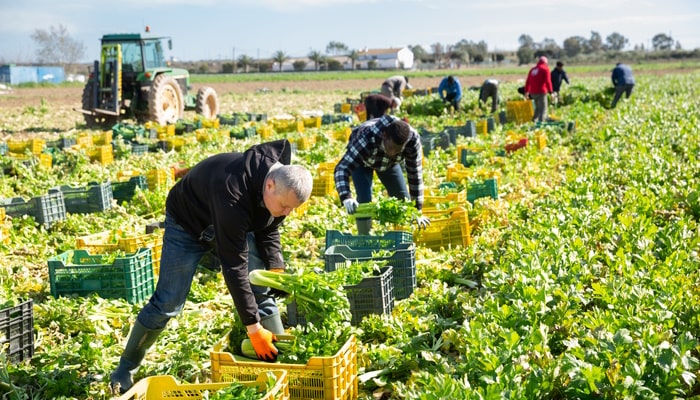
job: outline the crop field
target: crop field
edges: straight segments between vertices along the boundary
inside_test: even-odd
[[[675,399],[700,397],[700,65],[640,70],[633,95],[610,110],[609,72],[595,69],[568,72],[572,82],[562,88],[563,104],[549,109],[552,124],[505,121],[478,106],[476,90],[465,90],[462,112],[445,109],[435,94],[408,96],[397,116],[407,119],[424,139],[424,178],[433,224],[424,232],[411,225],[374,224],[373,235],[389,235],[398,229],[413,234],[415,283],[405,298],[394,298],[390,312],[370,314],[353,324],[343,319],[324,326],[290,326],[292,336],[355,338],[357,370],[336,386],[355,385],[341,399]],[[263,141],[286,138],[297,146],[292,162],[310,168],[321,191],[284,221],[281,244],[290,270],[310,274],[323,269],[328,231],[357,235],[356,228],[332,189],[323,191],[324,172],[343,155],[348,130],[360,123],[355,113],[339,114],[335,106],[359,99],[360,93],[377,89],[379,77],[342,77],[331,80],[214,81],[196,76],[192,86],[206,84],[218,90],[222,117],[240,117],[235,124],[203,120],[188,112],[175,129],[127,122],[110,130],[86,129],[79,112],[81,86],[20,87],[0,96],[0,345],[0,399],[110,399],[109,374],[116,366],[136,316],[158,280],[158,232],[146,232],[163,219],[172,166],[191,166],[211,154],[245,149]],[[212,350],[235,329],[236,311],[221,274],[203,260],[182,313],[172,320],[148,353],[135,378],[166,374],[191,384],[214,381]],[[500,110],[506,112],[508,101],[517,101],[518,71],[503,71]],[[56,219],[49,194],[63,186],[66,210]],[[436,87],[438,73],[415,76],[411,81],[416,89]],[[459,77],[466,88],[480,84],[491,71]],[[148,182],[126,194],[116,190],[140,175]],[[108,181],[114,191],[106,204],[94,205]],[[8,327],[8,310],[21,308],[21,324]],[[322,357],[332,356],[343,343],[328,342],[324,346]],[[472,122],[476,135],[454,135]],[[278,302],[289,319],[290,298]],[[314,119],[312,115],[341,116],[338,120]],[[491,195],[474,194],[492,183]],[[379,259],[386,249],[376,248],[370,257]],[[378,180],[373,193],[384,192]],[[123,268],[132,270],[124,282]]]

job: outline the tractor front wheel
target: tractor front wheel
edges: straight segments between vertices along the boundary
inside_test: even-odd
[[[88,128],[109,127],[111,128],[118,120],[115,116],[100,114],[83,114],[86,125]],[[83,110],[92,111],[95,107],[96,102],[94,98],[95,94],[94,88],[97,83],[93,81],[88,81],[84,88],[82,96],[82,106]]]
[[[182,91],[176,80],[172,77],[165,75],[158,75],[155,79],[149,91],[148,100],[149,120],[153,121],[162,126],[175,122],[184,117],[184,104]]]
[[[196,100],[196,107],[195,109],[196,113],[202,116],[207,119],[212,119],[216,118],[219,113],[219,102],[218,97],[216,92],[213,88],[209,87],[203,87],[198,90]]]

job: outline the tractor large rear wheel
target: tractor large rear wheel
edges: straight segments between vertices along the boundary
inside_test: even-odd
[[[160,75],[155,78],[152,86],[149,91],[148,100],[149,120],[163,126],[183,118],[184,114],[184,104],[182,90],[175,79],[166,75]]]
[[[109,115],[99,114],[94,115],[88,114],[83,114],[86,125],[90,128],[107,127],[111,128],[117,121],[117,117]],[[84,88],[82,96],[82,108],[85,110],[93,110],[96,103],[94,98],[95,94],[94,88],[97,82],[92,81],[88,81]]]
[[[200,115],[207,119],[213,119],[217,117],[219,113],[219,102],[218,97],[216,92],[213,88],[209,87],[203,87],[198,90],[196,100],[196,105],[195,112]]]

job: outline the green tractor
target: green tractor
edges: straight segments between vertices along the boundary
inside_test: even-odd
[[[219,114],[219,102],[216,91],[210,87],[201,87],[195,96],[189,93],[190,85],[190,76],[186,69],[172,68],[166,63],[163,46],[163,41],[167,39],[168,47],[172,48],[171,38],[152,36],[147,28],[145,34],[136,33],[124,34],[107,34],[102,37],[101,59],[94,62],[94,66],[83,92],[82,99],[82,109],[77,110],[84,114],[86,124],[90,127],[106,126],[110,127],[122,119],[133,118],[140,122],[150,121],[163,125],[182,119],[185,110],[193,110],[205,118],[212,119]]]

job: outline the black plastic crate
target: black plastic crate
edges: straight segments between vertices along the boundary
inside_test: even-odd
[[[34,353],[33,305],[33,301],[31,299],[16,306],[10,307],[0,310],[0,345],[10,344],[6,351],[10,363],[16,363],[30,359]]]
[[[32,215],[38,223],[43,225],[48,229],[57,221],[65,220],[66,216],[65,204],[62,191],[55,189],[50,189],[46,195],[38,196],[27,201],[20,197],[16,197],[11,199],[0,199],[0,206],[4,208],[7,215],[14,217],[19,217],[23,215]]]
[[[136,143],[132,142],[130,145],[131,154],[137,156],[142,155],[148,153],[149,149],[149,145],[147,144]]]
[[[328,273],[344,267],[349,263],[370,261],[379,262],[386,262],[386,265],[393,267],[393,293],[397,300],[407,298],[412,294],[416,287],[415,245],[412,243],[402,243],[391,249],[373,249],[369,248],[361,249],[354,249],[344,245],[336,245],[328,247],[324,253],[325,269]],[[377,250],[383,250],[392,255],[382,256],[376,255]]]
[[[359,283],[355,285],[348,285],[344,286],[350,306],[351,318],[351,324],[357,326],[365,316],[373,314],[385,315],[389,315],[393,309],[394,303],[392,266],[387,266],[382,268],[378,276],[366,277]]]
[[[66,185],[59,186],[59,190],[63,193],[65,204],[65,208],[67,212],[84,214],[104,211],[112,207],[113,193],[110,181],[102,183],[91,182],[85,187],[73,187]]]
[[[335,230],[327,230],[325,237],[325,249],[335,245],[345,245],[355,250],[364,249],[378,250],[383,249],[396,249],[402,244],[413,243],[413,233],[405,231],[389,231],[380,236],[376,235],[353,235],[349,233],[345,233]]]
[[[112,197],[119,203],[126,201],[130,201],[135,194],[137,188],[144,190],[148,188],[146,175],[138,175],[131,177],[128,181],[120,182],[112,182]]]
[[[291,327],[298,326],[296,325],[306,326],[308,322],[305,316],[298,311],[298,307],[296,301],[292,301],[286,306],[287,312],[287,325]]]

